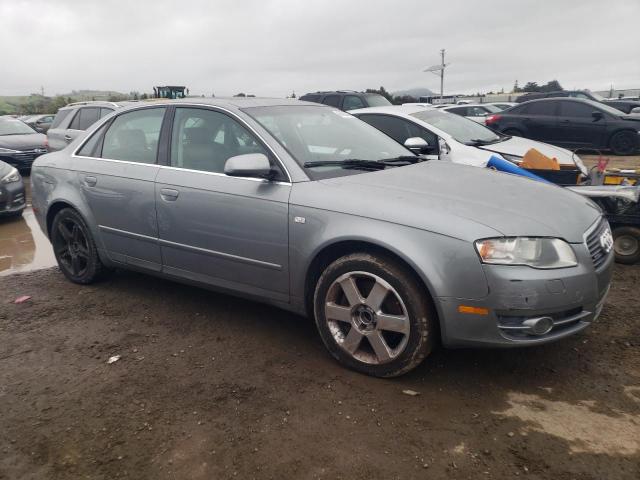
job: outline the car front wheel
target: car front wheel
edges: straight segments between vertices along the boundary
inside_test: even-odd
[[[83,284],[89,284],[100,278],[106,270],[100,259],[94,240],[86,223],[79,213],[70,208],[65,208],[56,214],[52,224],[50,238],[59,267],[65,276],[74,283]]]
[[[416,367],[430,352],[435,342],[435,314],[424,287],[408,269],[391,259],[382,256],[365,253],[354,253],[336,260],[327,267],[318,280],[314,297],[314,313],[317,326],[322,339],[330,353],[343,364],[362,373],[380,377],[391,377],[400,375]]]

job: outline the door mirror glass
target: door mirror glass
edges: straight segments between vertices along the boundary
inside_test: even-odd
[[[274,174],[267,156],[261,153],[252,153],[248,154],[244,154],[231,157],[225,162],[224,171],[225,175],[240,177],[245,177],[264,178],[268,179],[272,178]]]
[[[630,113],[633,114],[640,114],[640,107],[636,107],[632,109],[631,109]]]
[[[413,152],[417,154],[426,153],[430,149],[430,145],[427,141],[420,137],[410,137],[405,140],[404,145],[406,147]]]
[[[594,120],[594,121],[598,121],[602,119],[603,117],[603,113],[599,111],[594,111],[593,113],[592,111],[592,116]]]

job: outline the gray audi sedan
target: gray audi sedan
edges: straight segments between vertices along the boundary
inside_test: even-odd
[[[417,366],[438,342],[446,346],[527,346],[556,340],[583,330],[598,317],[609,287],[613,260],[611,232],[599,209],[590,201],[562,188],[502,173],[439,161],[425,161],[382,133],[349,114],[327,106],[289,99],[190,99],[136,104],[105,117],[63,150],[38,157],[32,169],[33,207],[41,227],[51,240],[61,271],[70,281],[88,285],[114,267],[133,269],[262,301],[314,318],[328,352],[344,364],[363,373],[384,377],[397,376]]]

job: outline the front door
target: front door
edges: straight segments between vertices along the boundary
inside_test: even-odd
[[[601,145],[603,137],[606,132],[607,122],[605,113],[602,119],[596,120],[592,115],[594,111],[600,111],[590,105],[582,102],[567,100],[560,102],[560,113],[558,127],[562,134],[562,139],[567,146],[584,147]]]
[[[110,258],[119,262],[156,271],[161,270],[160,248],[158,244],[158,230],[155,206],[155,178],[158,172],[157,155],[161,128],[166,108],[154,107],[121,114],[100,129],[83,145],[75,159],[75,165],[81,189],[100,232],[100,238]]]
[[[161,169],[156,180],[156,202],[164,273],[258,296],[287,302],[289,293],[288,268],[288,202],[291,186],[282,171],[276,182],[255,178],[237,178],[224,175],[224,164],[229,157],[250,153],[263,153],[269,157],[276,169],[279,165],[263,144],[236,118],[215,109],[190,107],[176,107],[171,137],[170,165]]]

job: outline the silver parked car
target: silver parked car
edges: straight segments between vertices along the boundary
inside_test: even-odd
[[[61,271],[73,282],[91,283],[112,267],[135,269],[264,301],[313,318],[330,353],[347,366],[375,376],[397,376],[419,364],[438,341],[447,346],[522,346],[546,343],[581,331],[599,316],[609,285],[613,260],[609,227],[594,203],[565,189],[493,171],[444,162],[424,161],[379,131],[347,113],[327,106],[291,100],[250,99],[161,101],[119,110],[61,151],[40,157],[32,167],[33,205],[40,225],[52,242]]]

